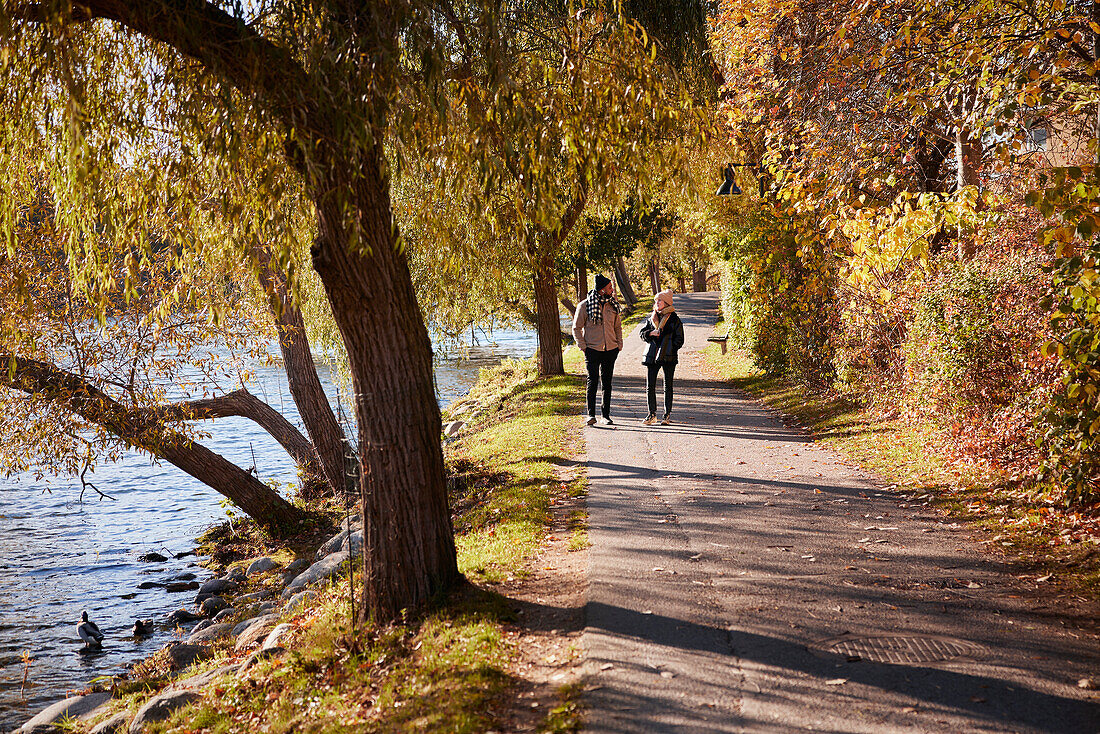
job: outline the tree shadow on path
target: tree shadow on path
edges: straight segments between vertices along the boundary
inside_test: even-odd
[[[844,686],[863,685],[894,696],[900,695],[913,701],[913,706],[927,711],[966,712],[977,731],[1015,731],[1020,724],[1037,731],[1095,734],[1100,726],[1100,701],[1075,698],[1020,685],[1018,681],[1027,677],[1026,668],[1004,665],[1005,678],[957,670],[958,663],[914,664],[893,664],[867,661],[847,662],[844,656],[811,652],[809,647],[776,637],[735,629],[729,630],[657,614],[648,614],[591,601],[586,608],[587,625],[612,637],[642,639],[647,644],[667,648],[671,659],[681,650],[708,657],[728,658],[742,668],[762,668],[785,679],[783,684],[769,689],[768,696],[788,698],[787,704],[798,706],[800,702],[819,700],[825,694],[824,681],[844,678]],[[635,696],[620,687],[595,691],[593,696],[606,699],[597,705],[607,711],[678,706],[675,700],[662,701],[660,688],[649,689],[644,696]],[[738,681],[726,681],[729,696],[739,697]],[[1001,651],[999,657],[1017,651],[1020,657],[1035,650]],[[751,722],[740,722],[746,730],[755,730]],[[837,685],[827,695],[836,695],[841,689]],[[723,681],[704,681],[709,685],[721,685]]]

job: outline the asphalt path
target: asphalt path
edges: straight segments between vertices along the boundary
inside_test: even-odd
[[[611,425],[586,428],[591,546],[585,640],[591,674],[587,695],[587,732],[1100,732],[1100,692],[1078,687],[1080,678],[1100,679],[1100,649],[1095,606],[1061,600],[1056,608],[1027,593],[1034,583],[1014,577],[996,554],[927,507],[925,498],[893,490],[823,449],[745,396],[703,375],[697,364],[716,317],[719,293],[676,295],[676,306],[686,325],[686,342],[677,371],[673,426],[647,426],[642,343],[635,330],[617,361]]]

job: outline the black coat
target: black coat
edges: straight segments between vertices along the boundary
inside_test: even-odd
[[[683,346],[685,338],[683,324],[678,314],[674,311],[666,321],[664,328],[658,337],[654,338],[652,334],[655,328],[651,318],[647,318],[640,332],[641,338],[649,344],[644,355],[643,364],[647,365],[668,364],[676,364],[678,350]]]

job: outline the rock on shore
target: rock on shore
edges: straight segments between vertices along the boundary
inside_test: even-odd
[[[294,578],[282,593],[282,598],[288,598],[307,587],[331,578],[336,575],[342,564],[349,559],[350,555],[345,551],[340,551],[329,555],[315,563],[306,570]]]
[[[42,734],[58,731],[56,725],[63,719],[85,717],[111,699],[111,695],[107,692],[97,692],[85,695],[67,698],[48,707],[40,712],[15,731],[19,734]]]
[[[176,709],[200,699],[200,695],[194,692],[186,690],[173,690],[165,692],[153,697],[138,710],[129,726],[129,734],[140,734],[146,723],[166,720],[171,714]]]

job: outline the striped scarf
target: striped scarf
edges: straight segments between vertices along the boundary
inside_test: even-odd
[[[613,295],[608,296],[601,293],[594,289],[589,291],[587,298],[587,316],[589,321],[595,323],[600,323],[602,320],[602,311],[605,304],[610,303],[616,313],[619,313],[621,307]]]

